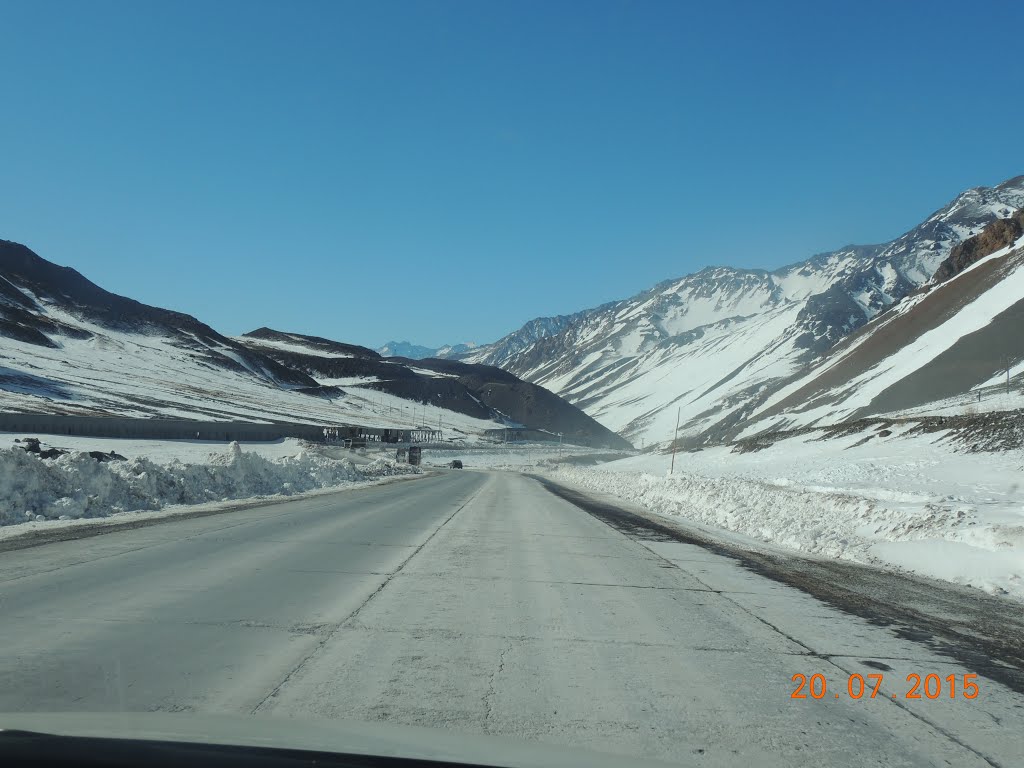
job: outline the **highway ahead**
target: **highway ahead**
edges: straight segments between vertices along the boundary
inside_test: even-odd
[[[637,526],[621,526],[555,495],[534,479],[512,474],[466,471],[0,552],[0,711],[168,711],[381,721],[502,735],[695,765],[1024,765],[1024,699],[1012,680],[977,677],[978,698],[964,699],[964,676],[979,671],[912,628],[893,629],[842,610],[717,551]],[[908,699],[908,675],[939,676],[940,697]],[[792,699],[794,674],[806,676],[805,699]],[[855,701],[858,684],[852,674],[864,675],[868,693]],[[877,674],[884,676],[874,700],[869,695]],[[956,682],[955,697],[949,698],[948,675]]]

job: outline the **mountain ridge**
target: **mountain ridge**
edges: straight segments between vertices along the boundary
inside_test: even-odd
[[[756,406],[750,422],[743,431],[744,438],[764,432],[812,426],[823,419],[845,421],[928,406],[933,410],[947,410],[950,404],[975,411],[974,392],[981,398],[995,388],[1002,396],[1002,371],[1009,376],[1024,358],[1024,283],[1024,211],[1018,211],[1012,218],[993,221],[977,235],[962,242],[942,264],[965,257],[951,275],[939,270],[935,278],[861,327],[804,370],[799,372]]]
[[[717,439],[732,431],[763,391],[783,381],[930,279],[955,246],[983,229],[991,220],[1008,218],[1024,206],[1024,176],[1016,176],[993,187],[975,187],[965,191],[912,228],[888,243],[847,246],[770,270],[710,266],[689,275],[666,280],[633,296],[566,316],[535,318],[491,345],[485,345],[460,359],[499,365],[525,379],[545,385],[631,440],[661,442],[671,437],[676,407],[683,413],[683,432],[698,441]]]
[[[424,361],[384,358],[369,348],[317,336],[282,332],[264,326],[232,339],[190,315],[152,306],[108,292],[73,269],[53,264],[23,245],[0,240],[0,338],[4,339],[0,361],[0,409],[61,415],[112,415],[227,421],[245,420],[405,428],[440,423],[452,434],[477,434],[509,424],[565,432],[567,440],[628,449],[629,444],[562,399],[507,372],[478,365]]]
[[[73,318],[88,317],[90,322],[112,330],[144,333],[154,330],[164,331],[173,338],[176,345],[202,355],[208,363],[235,370],[244,368],[273,382],[301,387],[316,386],[316,382],[298,373],[279,366],[276,361],[248,350],[194,317],[184,313],[144,304],[133,299],[109,292],[89,280],[76,270],[49,262],[24,245],[0,239],[0,274],[7,289],[3,296],[10,298],[13,290],[22,296],[21,311],[15,311],[7,301],[0,309],[0,332],[33,344],[55,348],[59,346],[51,336],[66,335],[81,339],[87,338],[90,332],[74,325]],[[47,312],[42,303],[47,300],[60,307],[71,317],[65,318],[53,312]]]
[[[471,352],[479,346],[474,342],[468,342],[451,345],[446,345],[436,348],[413,344],[407,341],[389,341],[388,343],[376,349],[377,353],[384,357],[400,357],[415,360],[429,358],[440,358],[457,357]]]

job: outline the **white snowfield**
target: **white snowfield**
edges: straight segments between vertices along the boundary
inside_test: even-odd
[[[588,468],[562,466],[552,470],[554,479],[620,497],[658,514],[743,535],[776,546],[818,556],[900,568],[1024,601],[1024,457],[1021,452],[961,454],[942,444],[942,433],[904,438],[896,427],[892,436],[856,446],[864,434],[818,441],[818,432],[790,438],[757,453],[737,454],[722,446],[695,453],[677,453],[675,474],[669,477],[670,455],[639,456]]]
[[[211,445],[184,441],[121,441],[101,439],[53,437],[54,444],[64,447],[77,442],[77,450],[48,461],[25,451],[6,438],[13,446],[0,449],[0,526],[29,523],[54,524],[50,521],[73,521],[85,518],[102,518],[121,513],[158,510],[177,505],[199,505],[273,496],[288,496],[323,489],[362,484],[392,475],[418,473],[418,469],[381,456],[368,460],[357,455],[356,460],[331,458],[314,447],[292,440],[263,444],[247,444],[249,451],[234,442],[211,454]],[[124,461],[99,461],[89,456],[86,450],[116,451],[127,457]]]

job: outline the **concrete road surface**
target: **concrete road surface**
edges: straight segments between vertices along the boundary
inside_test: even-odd
[[[1024,700],[1016,670],[1002,663],[972,665],[921,636],[849,613],[714,549],[638,528],[618,525],[551,492],[534,479],[514,474],[454,471],[405,482],[0,552],[0,711],[228,712],[279,718],[333,718],[421,725],[479,734],[496,734],[692,765],[923,766],[1024,765]],[[907,697],[914,676],[922,678],[921,699]]]

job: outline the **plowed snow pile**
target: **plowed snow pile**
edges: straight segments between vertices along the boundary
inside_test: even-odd
[[[415,468],[381,459],[357,466],[352,461],[331,459],[301,450],[296,455],[270,459],[243,450],[234,442],[225,453],[212,456],[208,463],[157,463],[147,458],[99,462],[83,452],[73,452],[48,461],[18,448],[0,450],[0,526],[29,521],[104,517],[124,511],[155,510],[171,505],[189,505],[269,495],[287,495],[379,478],[387,475],[415,473]]]
[[[821,441],[814,433],[781,441],[769,449],[738,455],[723,447],[677,456],[675,474],[668,476],[669,456],[641,456],[605,464],[595,469],[564,466],[553,470],[553,477],[581,487],[621,497],[659,514],[729,531],[809,554],[901,567],[925,575],[1024,600],[1024,463],[1020,451],[962,454],[941,442],[941,435],[879,438],[868,444],[855,444],[862,436]]]

